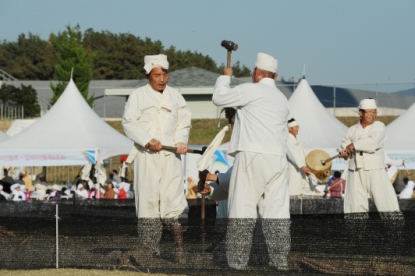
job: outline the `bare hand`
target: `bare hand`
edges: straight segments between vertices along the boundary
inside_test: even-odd
[[[304,174],[309,175],[310,174],[310,170],[307,166],[303,166],[302,168],[301,166],[301,170],[302,170]]]
[[[211,192],[211,188],[209,184],[205,183],[204,187],[202,191],[199,191],[200,194],[205,195],[209,195]]]
[[[154,151],[158,151],[157,152],[161,150],[161,144],[158,140],[154,139],[152,139],[148,142],[147,146],[148,145],[147,147],[151,149],[150,150]]]
[[[352,143],[348,145],[345,150],[346,152],[346,153],[350,154],[351,153],[355,150],[355,148],[353,144],[354,143]]]
[[[227,68],[228,67],[224,68],[223,74],[226,76],[232,77],[233,73],[233,69],[231,67]]]
[[[177,152],[177,154],[181,154],[186,155],[188,149],[187,145],[181,142],[180,142],[175,145],[177,148],[176,154]]]

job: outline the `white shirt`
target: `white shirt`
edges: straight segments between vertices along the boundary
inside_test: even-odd
[[[237,111],[230,146],[230,153],[234,155],[237,151],[246,151],[276,155],[282,156],[286,155],[285,143],[288,135],[287,124],[289,113],[289,107],[287,99],[275,85],[275,81],[270,78],[265,78],[256,83],[248,83],[237,86],[231,89],[230,86],[231,78],[228,76],[221,76],[217,79],[213,95],[213,103],[220,107],[236,107]]]
[[[305,166],[306,166],[305,159],[305,155],[299,139],[290,133],[287,140],[286,144],[287,150],[287,157],[288,161],[298,169],[300,169]]]
[[[383,150],[383,146],[386,138],[385,130],[385,126],[382,122],[376,121],[374,123],[363,128],[360,122],[354,126],[350,127],[342,142],[340,150],[344,150],[350,143],[354,143],[355,150],[352,154],[351,158],[348,159],[348,169],[353,170],[364,168],[364,170],[379,169],[384,169],[385,163],[385,155]]]

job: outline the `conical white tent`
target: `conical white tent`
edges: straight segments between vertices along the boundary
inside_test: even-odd
[[[68,85],[62,95],[49,112],[32,125],[20,133],[9,139],[0,143],[0,166],[48,166],[93,164],[99,159],[105,159],[112,156],[124,154],[128,154],[133,145],[133,142],[115,130],[101,119],[88,105],[71,79]]]
[[[0,143],[10,138],[11,137],[7,134],[1,131],[0,132]]]
[[[405,159],[405,165],[407,169],[415,169],[415,138],[414,140],[415,132],[414,124],[415,118],[415,102],[406,112],[401,115],[386,127],[386,135],[385,150],[390,158],[395,159]],[[402,166],[400,169],[404,169]]]
[[[289,100],[290,114],[290,118],[294,118],[299,124],[300,128],[299,133],[299,137],[306,152],[316,149],[324,150],[331,155],[336,153],[336,149],[340,146],[343,138],[347,131],[347,127],[333,116],[321,103],[316,96],[305,78],[302,79]]]

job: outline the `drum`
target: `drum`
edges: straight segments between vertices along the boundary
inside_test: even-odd
[[[306,157],[306,164],[307,166],[310,170],[317,178],[318,179],[323,182],[327,181],[330,176],[332,162],[327,162],[324,166],[321,162],[321,160],[326,160],[330,158],[329,154],[326,152],[322,150],[314,150],[310,152],[309,152]]]

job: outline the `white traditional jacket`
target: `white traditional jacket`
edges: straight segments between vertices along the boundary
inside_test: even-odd
[[[306,166],[305,159],[305,155],[299,139],[300,138],[296,137],[290,133],[287,140],[286,144],[287,152],[287,158],[289,162],[290,163],[298,170],[299,170],[304,166]]]
[[[161,142],[162,145],[173,146],[177,143],[181,142],[187,145],[191,123],[191,113],[182,95],[174,88],[167,86],[162,94],[154,90],[149,84],[133,91],[129,98],[125,108],[122,125],[127,137],[134,141],[135,145],[128,159],[131,162],[139,150],[142,150],[149,141],[154,138]]]
[[[236,107],[237,109],[232,137],[231,139],[229,152],[234,155],[237,151],[245,151],[284,156],[286,155],[285,144],[288,134],[287,123],[289,112],[289,108],[287,99],[277,88],[273,79],[269,78],[263,78],[257,83],[248,83],[239,85],[231,89],[230,84],[231,80],[229,76],[221,76],[217,79],[213,94],[213,103],[220,107]]]
[[[360,122],[354,126],[350,127],[347,133],[343,139],[342,144],[339,150],[344,150],[350,143],[354,143],[355,150],[349,158],[348,161],[348,169],[351,170],[362,169],[366,170],[379,169],[384,169],[385,163],[385,155],[383,150],[383,146],[386,138],[385,130],[385,126],[382,122],[376,121],[374,123],[363,128]]]

